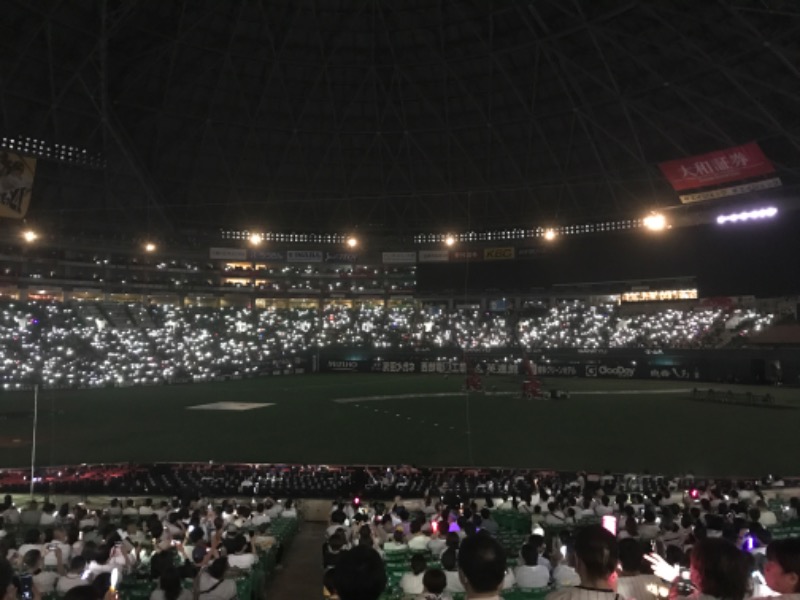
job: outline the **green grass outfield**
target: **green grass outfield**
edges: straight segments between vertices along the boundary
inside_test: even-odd
[[[518,397],[519,377],[485,377],[486,386],[515,395],[459,394],[463,376],[370,374],[332,374],[265,378],[220,383],[98,390],[40,392],[38,466],[99,462],[195,461],[348,464],[387,464],[508,466],[554,469],[611,469],[616,471],[687,472],[710,475],[800,475],[800,411],[694,402],[686,390],[691,384],[670,382],[569,379],[549,379],[545,385],[577,392],[567,401],[526,401]],[[30,465],[33,392],[0,395],[0,467]],[[243,412],[186,410],[190,406],[220,401],[275,403],[269,407]],[[757,393],[771,392],[781,401],[800,405],[799,390],[756,388]],[[335,401],[385,395],[385,399]],[[742,391],[748,388],[729,386],[724,388]],[[468,436],[467,411],[472,432]]]

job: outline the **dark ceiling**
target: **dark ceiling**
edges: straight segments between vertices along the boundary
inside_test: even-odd
[[[64,227],[140,229],[259,227],[269,230],[349,230],[355,228],[397,232],[476,229],[635,216],[650,208],[678,203],[656,166],[658,162],[756,140],[775,164],[788,191],[800,180],[800,5],[792,0],[519,0],[191,0],[175,1],[3,0],[0,33],[0,133],[72,146],[102,155],[105,167],[75,165],[68,161],[40,160],[30,219],[60,223]]]

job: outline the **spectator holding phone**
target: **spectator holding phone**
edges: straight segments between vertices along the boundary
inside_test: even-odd
[[[615,575],[618,559],[618,548],[615,536],[599,525],[592,525],[580,529],[576,536],[574,546],[574,554],[575,568],[580,578],[580,585],[573,587],[565,587],[548,595],[546,600],[620,600],[615,590]]]

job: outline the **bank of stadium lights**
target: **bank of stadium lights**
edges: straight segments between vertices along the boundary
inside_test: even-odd
[[[358,246],[359,242],[357,238],[353,236],[349,236],[346,240],[346,244],[348,248],[353,249],[354,249]]]
[[[22,237],[26,243],[33,243],[38,239],[39,235],[35,231],[31,230],[27,230],[22,233]]]
[[[263,234],[257,233],[251,233],[248,239],[249,244],[253,246],[259,246],[262,242],[264,237]]]
[[[775,207],[767,207],[765,208],[735,213],[719,215],[716,219],[717,224],[722,225],[729,223],[741,223],[756,220],[761,220],[773,218],[778,215],[778,209]]]
[[[642,220],[644,227],[651,231],[657,232],[658,231],[662,231],[667,228],[668,224],[666,217],[661,213],[651,213]]]
[[[149,253],[152,253],[156,251],[157,247],[155,243],[151,242],[148,242],[144,244],[144,250]]]
[[[65,144],[49,144],[43,140],[20,135],[16,137],[0,137],[0,148],[25,156],[29,156],[39,159],[54,160],[92,168],[101,168],[105,167],[106,162],[101,153],[93,153],[84,148]]]
[[[453,235],[455,243],[470,242],[508,242],[527,239],[544,238],[548,230],[552,230],[556,236],[566,236],[599,233],[627,230],[643,227],[643,219],[627,219],[621,220],[575,225],[569,225],[552,228],[537,227],[530,229],[514,229],[477,232],[473,231],[455,234],[432,234],[425,233],[415,235],[413,239],[415,244],[427,244],[446,243],[447,235]]]
[[[261,236],[261,242],[274,242],[291,244],[296,243],[345,244],[348,236],[341,234],[319,233],[284,233],[266,232],[258,234]],[[226,240],[249,242],[250,238],[255,232],[247,230],[221,230],[220,235],[221,239]]]
[[[554,229],[547,229],[544,233],[543,238],[548,241],[553,241],[557,236],[557,235]]]
[[[444,238],[444,242],[448,247],[452,247],[456,242],[456,238],[452,235],[448,235]]]

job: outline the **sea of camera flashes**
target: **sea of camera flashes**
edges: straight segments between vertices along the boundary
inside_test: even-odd
[[[226,377],[247,377],[271,370],[314,351],[340,346],[399,351],[447,349],[470,350],[553,348],[713,348],[738,341],[770,325],[776,316],[751,309],[699,308],[695,310],[668,309],[634,315],[622,314],[617,305],[568,301],[551,307],[543,306],[512,315],[468,309],[435,310],[409,306],[392,308],[363,306],[355,309],[333,306],[321,310],[303,309],[180,308],[173,306],[118,305],[101,307],[92,303],[6,303],[0,310],[0,385],[5,389],[23,389],[35,384],[50,388],[83,388],[160,384],[175,381],[211,381]]]

